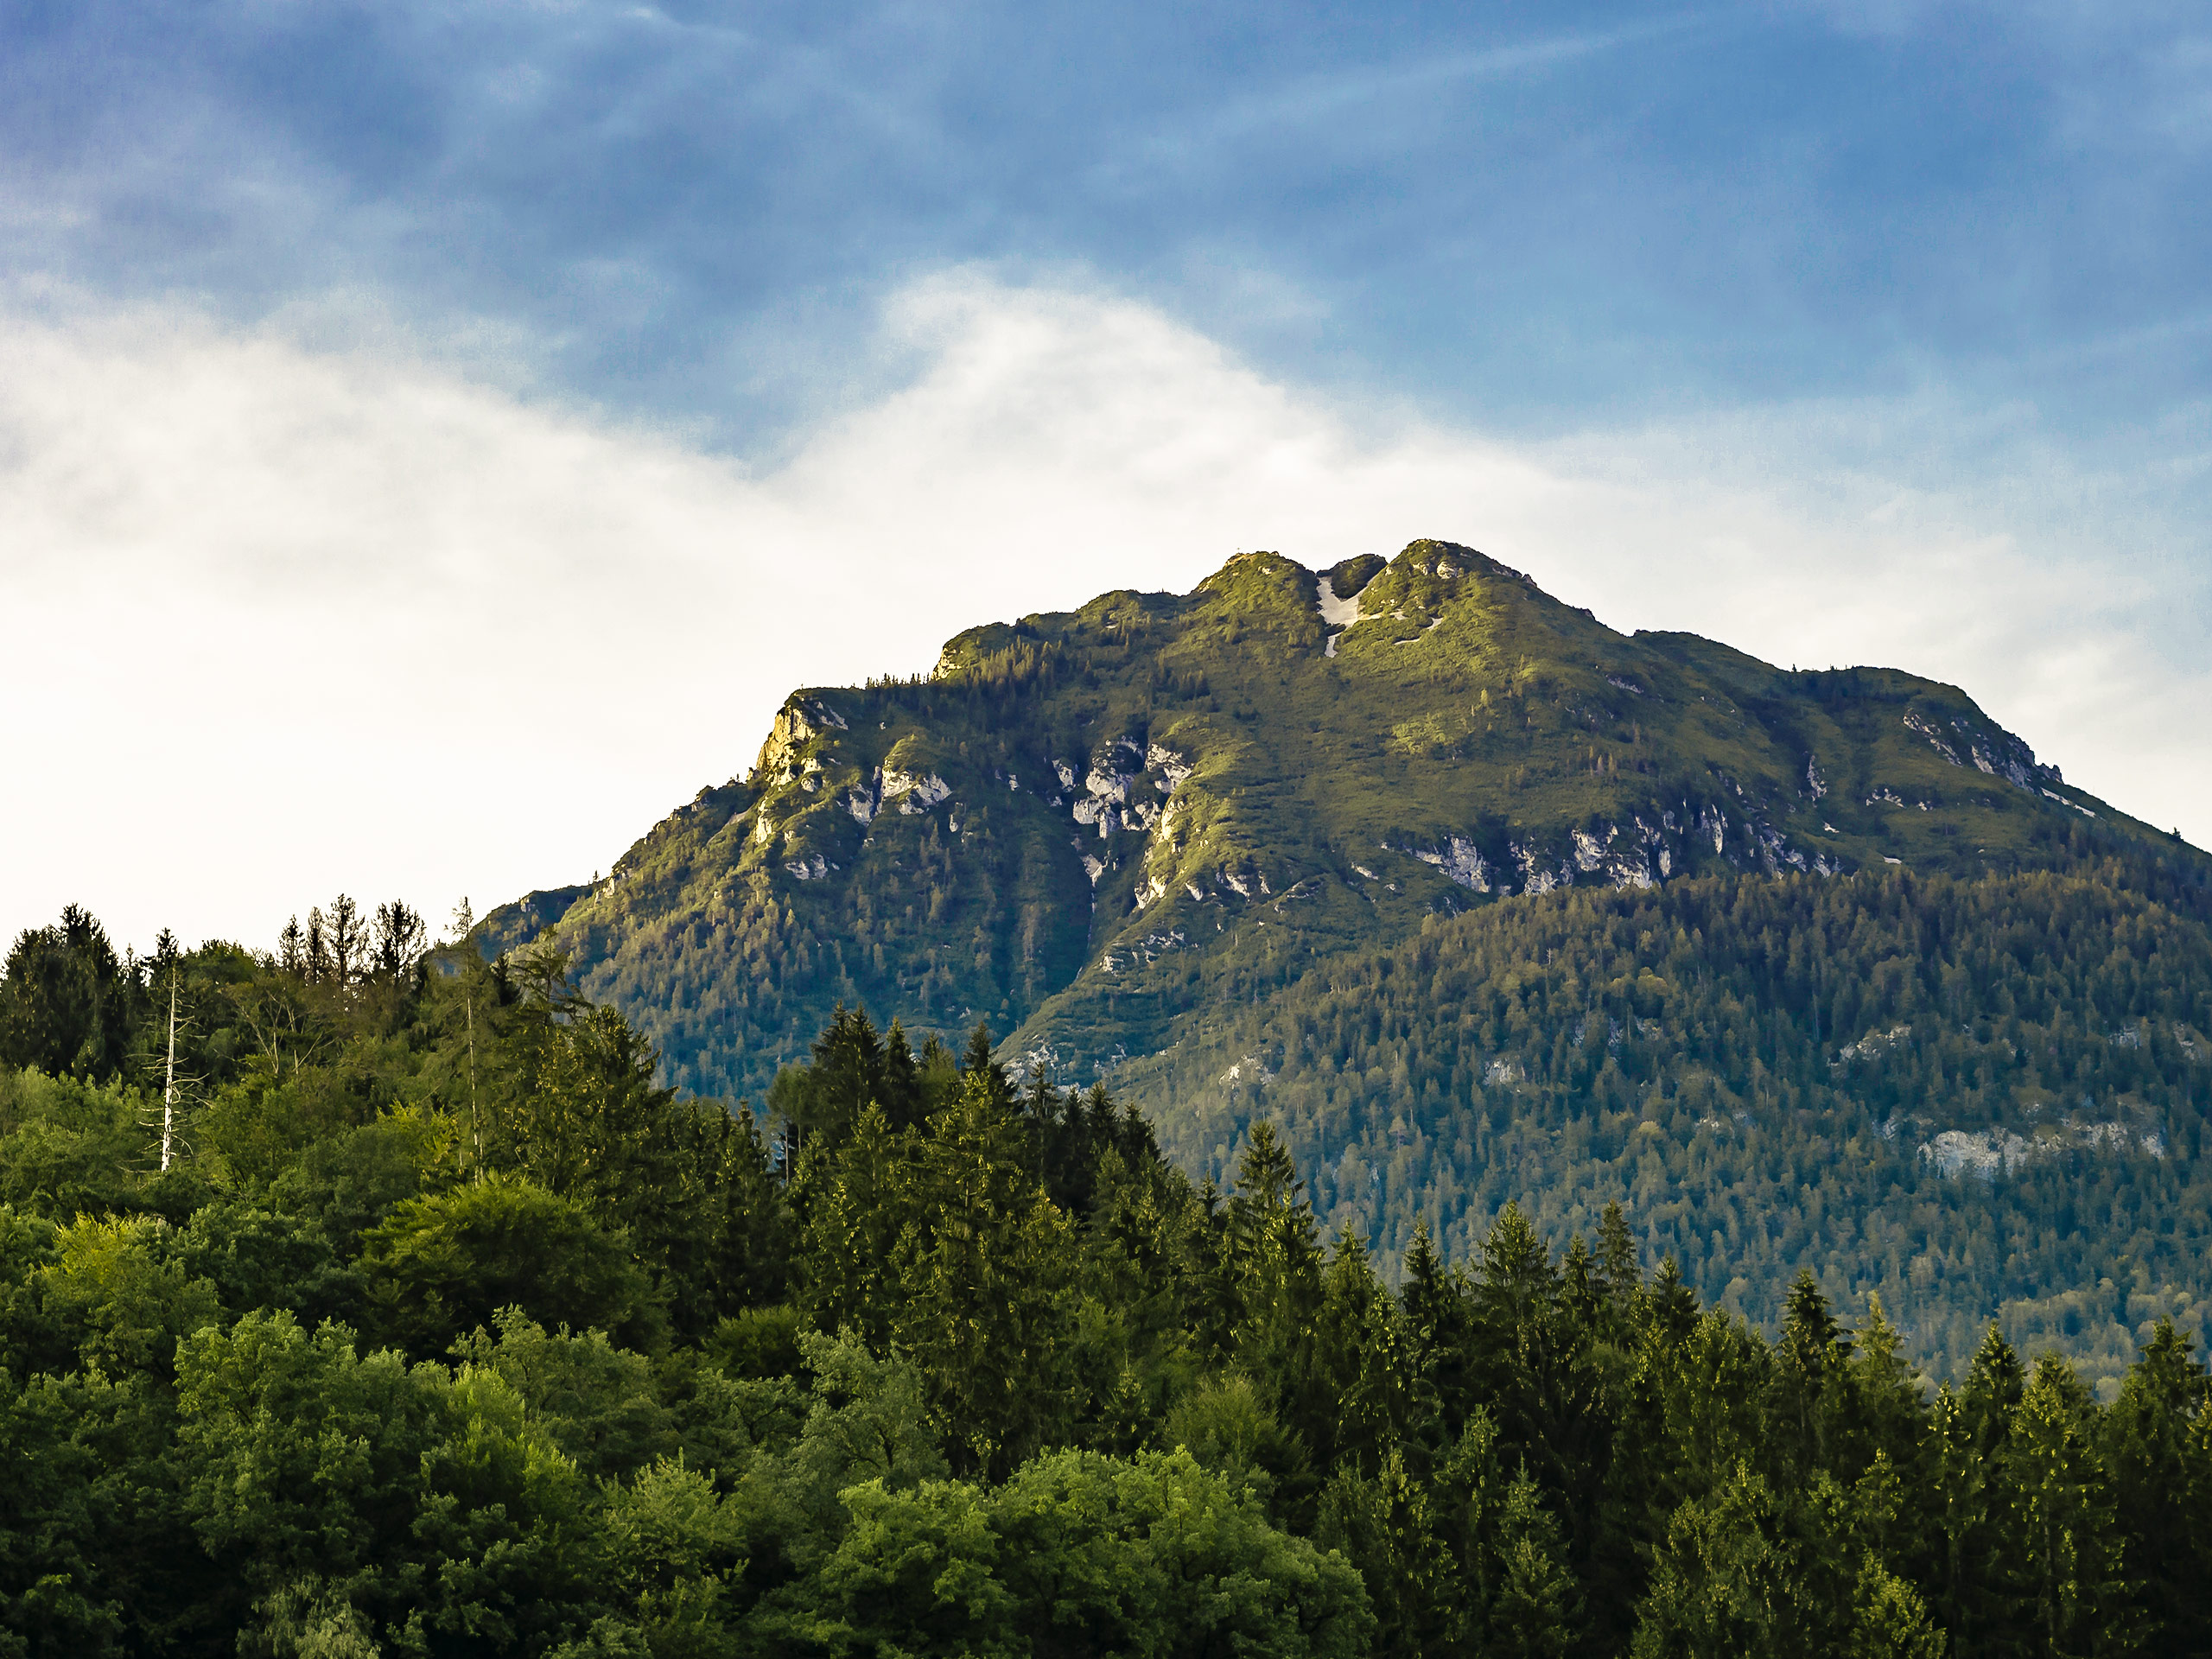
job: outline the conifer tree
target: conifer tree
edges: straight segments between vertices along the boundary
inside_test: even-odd
[[[2202,1520],[2212,1510],[2212,1439],[2208,1439],[2206,1372],[2187,1338],[2166,1318],[2158,1321],[2102,1425],[2103,1459],[2110,1475],[2114,1514],[2124,1542],[2123,1574],[2140,1588],[2148,1640],[2161,1643],[2186,1639],[2212,1640],[2212,1542]]]
[[[1577,1599],[1559,1524],[1544,1505],[1541,1491],[1524,1468],[1506,1491],[1498,1519],[1497,1587],[1487,1613],[1485,1652],[1519,1659],[1561,1659],[1570,1650]]]
[[[1835,1433],[1845,1414],[1844,1394],[1853,1345],[1810,1270],[1801,1270],[1788,1295],[1775,1372],[1777,1425],[1785,1440],[1775,1450],[1800,1481],[1808,1481],[1816,1470],[1834,1468]]]
[[[957,1098],[933,1118],[910,1159],[895,1169],[893,1208],[900,1221],[890,1262],[896,1300],[890,1320],[892,1344],[921,1370],[951,1431],[948,1450],[957,1470],[1003,1474],[1061,1430],[1072,1395],[1066,1369],[1068,1335],[1061,1293],[1075,1264],[1073,1232],[1028,1169],[1020,1125],[989,1077],[970,1070]]]
[[[1359,1570],[1378,1617],[1373,1653],[1414,1659],[1424,1655],[1456,1651],[1463,1640],[1468,1616],[1455,1561],[1434,1529],[1426,1486],[1410,1476],[1402,1454],[1393,1447],[1371,1477],[1360,1472],[1356,1458],[1340,1465],[1322,1493],[1315,1537],[1325,1546],[1340,1550]]]
[[[2139,1617],[2123,1573],[2121,1541],[2116,1527],[2112,1488],[2094,1439],[2093,1403],[2079,1379],[2063,1359],[2049,1354],[2038,1360],[2013,1411],[2003,1459],[2012,1506],[2007,1538],[2034,1635],[2048,1655],[2122,1654],[2133,1651],[2141,1637]]]

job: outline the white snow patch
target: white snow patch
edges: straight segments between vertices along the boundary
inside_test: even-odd
[[[1340,630],[1347,628],[1359,620],[1360,605],[1357,595],[1340,599],[1335,594],[1331,579],[1324,575],[1318,581],[1318,609],[1325,626]]]

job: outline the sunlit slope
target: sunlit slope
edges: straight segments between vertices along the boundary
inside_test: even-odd
[[[1428,540],[1319,575],[1273,554],[1241,555],[1188,595],[1108,593],[1079,611],[979,627],[952,640],[927,682],[804,691],[789,699],[749,773],[705,791],[644,836],[596,888],[538,894],[489,918],[485,940],[509,944],[554,921],[590,989],[630,1010],[663,1045],[674,1080],[699,1092],[753,1095],[842,1000],[933,1030],[987,1020],[1018,1054],[1050,1054],[1066,1076],[1166,1048],[1231,1004],[1250,1005],[1337,953],[1387,949],[1440,914],[1565,887],[1638,887],[1695,874],[2065,868],[2098,844],[2156,845],[2162,838],[2064,784],[1956,690],[1885,669],[1788,673],[1689,634],[1619,634],[1470,549]]]

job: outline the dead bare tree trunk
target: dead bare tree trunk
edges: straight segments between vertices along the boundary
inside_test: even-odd
[[[173,966],[170,1004],[169,1007],[162,1116],[160,1168],[165,1173],[171,1166],[175,1127],[175,1048],[178,988],[175,970]]]

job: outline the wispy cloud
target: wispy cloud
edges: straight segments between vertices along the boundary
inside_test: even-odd
[[[1612,29],[1569,32],[1402,60],[1351,66],[1329,72],[1299,75],[1258,92],[1229,99],[1198,120],[1173,126],[1147,147],[1154,153],[1178,152],[1320,122],[1331,122],[1376,105],[1404,103],[1446,87],[1509,80],[1715,25],[1726,14],[1698,10]]]
[[[674,802],[747,766],[776,702],[791,687],[927,666],[943,638],[975,622],[1076,604],[1109,586],[1186,588],[1238,547],[1273,546],[1314,564],[1434,533],[1483,546],[1617,626],[1693,627],[1783,662],[1885,661],[1960,682],[2088,787],[2202,840],[2212,832],[2212,768],[2196,716],[2212,697],[2200,652],[2208,569],[2182,442],[2172,474],[2053,465],[2024,410],[1956,440],[1963,410],[1943,396],[1781,407],[1531,444],[1328,397],[1269,375],[1148,306],[1079,289],[1021,289],[957,272],[902,289],[882,317],[884,354],[918,365],[904,385],[804,435],[773,467],[750,472],[680,437],[511,390],[405,337],[232,328],[184,308],[25,310],[0,318],[0,605],[11,624],[0,690],[13,709],[10,811],[0,823],[5,931],[81,899],[142,943],[157,926],[260,938],[336,886],[442,906],[590,874]]]

